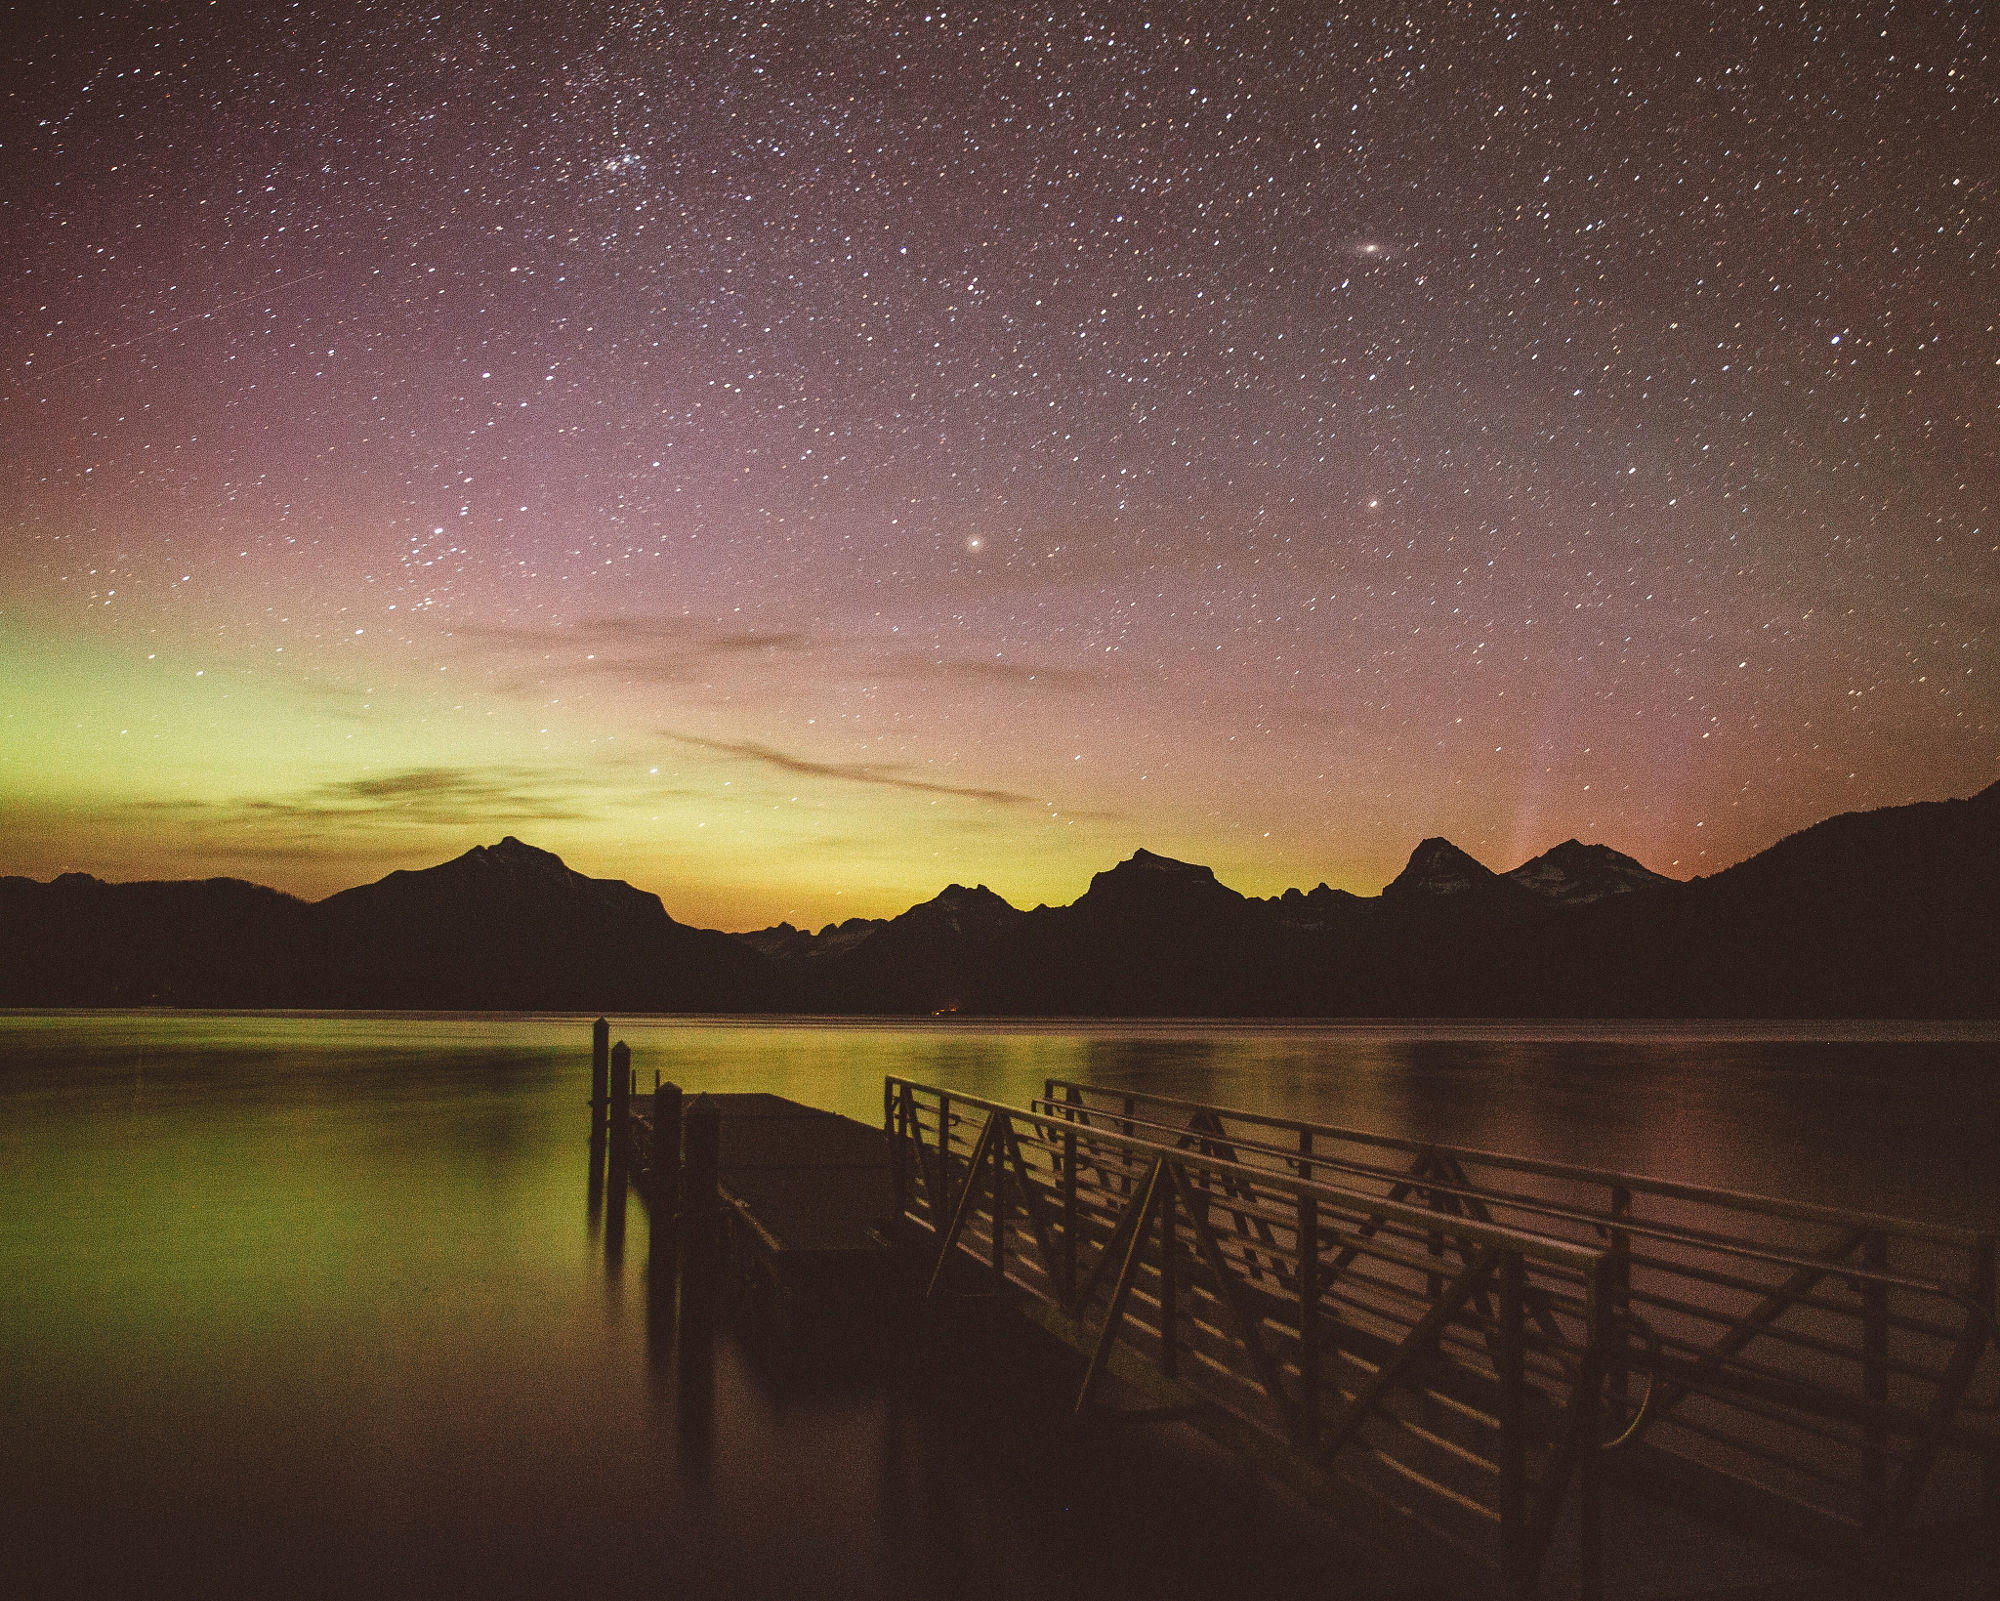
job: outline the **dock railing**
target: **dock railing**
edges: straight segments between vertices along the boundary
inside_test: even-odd
[[[1312,1178],[1422,1213],[1421,1250],[1438,1255],[1457,1220],[1473,1219],[1603,1251],[1607,1321],[1616,1344],[1605,1403],[1620,1444],[1614,1467],[1624,1481],[1762,1539],[1824,1555],[1831,1548],[1884,1551],[1922,1527],[1993,1517],[2000,1494],[2000,1436],[1989,1399],[2000,1365],[1995,1339],[1994,1234],[1223,1108],[1206,1103],[1050,1079],[1036,1115],[1224,1161],[1266,1175]],[[1530,1320],[1542,1323],[1540,1304],[1529,1293]]]
[[[1299,1164],[1241,1160],[1170,1129],[1121,1128],[1079,1102],[1016,1107],[890,1076],[884,1083],[884,1125],[891,1138],[898,1219],[931,1238],[931,1291],[981,1285],[1001,1291],[1087,1358],[1076,1404],[1082,1410],[1107,1374],[1256,1459],[1273,1476],[1370,1523],[1412,1557],[1513,1596],[1539,1595],[1546,1580],[1585,1598],[1600,1593],[1606,1383],[1621,1358],[1611,1251],[1352,1187]]]

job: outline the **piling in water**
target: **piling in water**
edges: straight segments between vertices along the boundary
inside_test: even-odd
[[[609,1024],[606,1018],[600,1017],[593,1023],[592,1038],[592,1109],[593,1133],[602,1127],[606,1114],[609,1056]]]
[[[646,1170],[651,1202],[650,1257],[649,1268],[650,1306],[657,1308],[671,1303],[679,1272],[678,1210],[680,1186],[682,1121],[680,1088],[675,1085],[657,1082],[654,1093],[651,1144]],[[670,1321],[661,1321],[662,1333],[671,1328]]]
[[[624,1157],[625,1140],[615,1133],[608,1143],[608,1159],[605,1171],[605,1201],[604,1246],[607,1271],[615,1275],[622,1270],[625,1243],[628,1178],[627,1164]]]
[[[620,1040],[610,1051],[610,1119],[614,1159],[622,1159],[629,1146],[631,1073],[629,1045]]]
[[[672,1083],[662,1083],[655,1089],[649,1175],[655,1219],[666,1229],[672,1226],[680,1205],[683,1118],[681,1089]]]

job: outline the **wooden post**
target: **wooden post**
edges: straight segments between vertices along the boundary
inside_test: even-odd
[[[605,1119],[607,1098],[609,1051],[609,1026],[607,1018],[599,1017],[592,1025],[592,1117],[594,1126],[601,1125]]]
[[[614,1161],[623,1161],[629,1154],[631,1070],[629,1047],[622,1040],[612,1048],[610,1063],[610,1104],[611,1142]]]
[[[1880,1279],[1870,1277],[1861,1284],[1863,1308],[1863,1397],[1874,1406],[1885,1406],[1888,1399],[1888,1289]],[[1864,1514],[1871,1530],[1879,1534],[1886,1531],[1888,1480],[1888,1434],[1879,1419],[1873,1418],[1864,1423],[1862,1451]],[[1888,1272],[1888,1239],[1882,1230],[1871,1230],[1862,1243],[1862,1266],[1873,1275]]]
[[[930,1160],[921,1127],[921,1117],[914,1086],[905,1080],[898,1089],[898,1115],[903,1135],[905,1160],[908,1165],[904,1178],[909,1205],[914,1208],[920,1187],[926,1214],[927,1219],[938,1209],[938,1181],[934,1176],[939,1169]]]
[[[678,1085],[662,1082],[654,1092],[653,1135],[650,1168],[655,1224],[657,1230],[672,1229],[680,1202],[682,1115],[682,1092]]]
[[[663,1083],[656,1085],[648,1169],[651,1203],[649,1246],[649,1307],[657,1319],[652,1326],[654,1349],[662,1349],[671,1340],[672,1320],[660,1310],[671,1307],[673,1291],[678,1279],[677,1215],[680,1174],[681,1092],[677,1086]]]

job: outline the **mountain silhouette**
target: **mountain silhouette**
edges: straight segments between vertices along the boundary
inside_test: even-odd
[[[1635,859],[1602,844],[1587,845],[1570,838],[1502,876],[1539,896],[1569,904],[1583,904],[1673,881],[1644,867]]]
[[[310,964],[310,905],[289,895],[233,878],[110,883],[84,873],[66,873],[46,884],[19,877],[0,878],[0,1005],[60,1007],[178,1005],[240,1007],[300,1004]]]
[[[1420,841],[1402,872],[1382,889],[1384,901],[1413,903],[1421,899],[1511,897],[1520,887],[1499,876],[1451,842],[1438,836]]]
[[[1291,934],[1266,908],[1218,882],[1210,868],[1143,851],[1094,876],[1087,891],[1068,907],[1037,907],[999,945],[971,993],[971,1009],[1005,1013],[1145,1015],[1274,1013],[1299,1010],[1287,957]]]
[[[1968,798],[1837,815],[1787,838],[1751,859],[1662,895],[1651,891],[1585,906],[1564,934],[1572,964],[1590,976],[1605,1009],[1629,1012],[1666,1011],[1681,1014],[2000,1016],[2000,916],[2000,783]]]
[[[1003,943],[1026,915],[986,887],[951,885],[934,898],[831,948],[809,950],[794,980],[801,1000],[816,1010],[840,1012],[932,1012],[961,1010]]]
[[[510,837],[426,870],[401,871],[314,904],[234,879],[116,884],[73,872],[47,883],[0,877],[0,1004],[22,1007],[168,1005],[1095,1015],[2000,1016],[2000,784],[1969,798],[1846,814],[1815,825],[1724,871],[1683,884],[1606,846],[1567,841],[1501,875],[1442,838],[1425,839],[1377,898],[1317,886],[1254,900],[1221,883],[1210,868],[1143,850],[1097,874],[1074,904],[1021,911],[985,887],[954,885],[896,917],[726,935],[676,923],[655,894],[572,871],[559,857]]]
[[[797,928],[786,921],[765,929],[731,935],[734,939],[766,956],[783,961],[822,956],[851,947],[886,925],[887,919],[852,918],[840,923],[829,923],[816,932]]]
[[[725,936],[676,923],[656,896],[618,880],[592,879],[571,869],[558,856],[509,837],[427,870],[393,872],[375,883],[338,893],[313,908],[314,932],[322,942],[327,1004],[351,1006],[562,1009],[634,1008],[672,1010],[755,1006],[768,1000],[770,987],[756,958]]]
[[[1290,887],[1280,895],[1260,902],[1281,925],[1299,930],[1322,930],[1367,914],[1379,903],[1344,890],[1336,890],[1322,882],[1309,892]]]
[[[568,868],[559,857],[510,837],[430,869],[400,872],[313,904],[236,880],[115,884],[69,873],[48,884],[0,878],[0,1005],[148,1005],[505,1009],[667,1010],[757,1008],[780,1003],[784,994],[760,959],[722,934],[685,927],[669,917],[658,897],[619,881],[591,879]]]

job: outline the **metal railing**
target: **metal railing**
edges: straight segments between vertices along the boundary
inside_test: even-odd
[[[1474,1219],[1602,1249],[1606,1257],[1608,1317],[1618,1334],[1606,1405],[1616,1418],[1621,1476],[1756,1536],[1824,1554],[1831,1540],[1867,1549],[1919,1524],[1990,1513],[2000,1489],[2000,1441],[1989,1406],[1972,1399],[2000,1367],[1995,1345],[1995,1239],[1993,1234],[1392,1136],[1051,1079],[1034,1111],[1139,1140],[1210,1155],[1267,1175],[1308,1176],[1428,1213],[1432,1243],[1443,1219]]]
[[[1244,1161],[1168,1130],[1164,1139],[1110,1126],[1080,1103],[1020,1108],[890,1076],[883,1092],[899,1219],[933,1236],[932,1294],[958,1279],[1000,1288],[1087,1358],[1076,1405],[1081,1410],[1108,1373],[1196,1422],[1311,1496],[1337,1496],[1418,1557],[1527,1597],[1555,1572],[1586,1598],[1600,1592],[1605,1388],[1621,1362],[1613,1259],[1606,1249],[1355,1189],[1292,1164]]]

